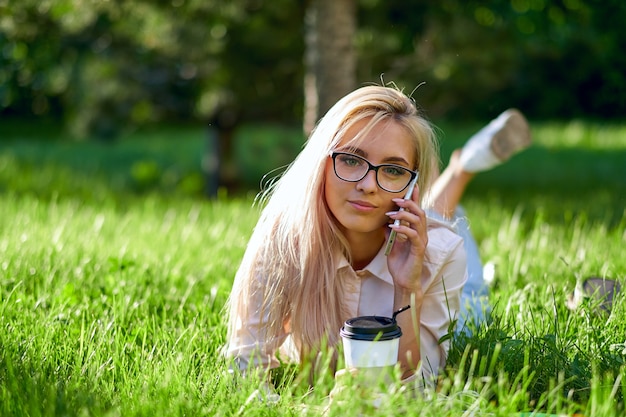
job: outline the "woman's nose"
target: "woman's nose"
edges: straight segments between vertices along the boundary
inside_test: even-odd
[[[357,189],[367,193],[373,192],[377,190],[378,186],[376,178],[376,171],[370,170],[363,179],[360,180],[357,184]]]

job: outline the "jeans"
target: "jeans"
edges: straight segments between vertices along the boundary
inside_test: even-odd
[[[461,306],[456,327],[456,333],[463,331],[471,331],[467,328],[468,322],[477,325],[485,320],[485,315],[489,312],[488,292],[488,288],[484,280],[483,267],[477,244],[471,232],[465,212],[461,206],[457,206],[452,219],[447,220],[437,213],[429,210],[428,215],[440,221],[444,221],[451,224],[459,236],[463,237],[467,258],[467,266],[468,278],[461,295]]]

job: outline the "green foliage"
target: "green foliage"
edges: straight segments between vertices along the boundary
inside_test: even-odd
[[[384,73],[384,78],[404,86],[410,91],[422,82],[427,83],[415,92],[416,99],[433,115],[460,118],[490,117],[508,107],[519,107],[536,119],[570,118],[575,117],[620,118],[624,112],[626,84],[624,56],[617,51],[626,43],[626,37],[620,28],[626,14],[626,7],[623,2],[572,1],[554,2],[540,0],[484,1],[384,1],[370,0],[363,3],[360,16],[361,30],[357,42],[361,64],[359,79],[371,80]]]
[[[15,115],[49,116],[64,120],[70,132],[77,137],[96,137],[107,140],[127,134],[128,129],[157,122],[203,120],[207,123],[227,111],[235,122],[278,122],[293,125],[301,123],[303,103],[304,21],[306,2],[253,0],[145,2],[109,1],[27,0],[0,3],[0,110],[3,118]],[[354,41],[358,54],[358,84],[390,80],[410,91],[422,82],[427,83],[414,93],[417,100],[433,117],[489,118],[507,107],[518,106],[534,118],[620,118],[626,110],[626,88],[624,48],[626,37],[621,27],[626,15],[626,7],[622,1],[572,0],[552,3],[543,0],[479,1],[369,0],[358,2],[358,31]]]
[[[287,88],[294,92],[303,76],[299,64],[303,41],[287,34],[297,30],[297,9],[286,7],[266,7],[263,14],[259,14],[259,5],[245,1],[224,4],[213,2],[129,2],[115,1],[61,2],[11,2],[0,10],[0,108],[23,114],[52,115],[65,118],[72,134],[80,138],[91,137],[111,139],[125,133],[128,128],[165,120],[210,120],[223,107],[233,107],[243,115],[253,114],[259,118],[292,115],[300,95],[277,98]],[[250,67],[257,68],[257,74],[250,83]],[[281,66],[274,65],[280,55]]]

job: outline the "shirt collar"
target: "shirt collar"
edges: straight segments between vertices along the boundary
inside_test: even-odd
[[[380,249],[372,261],[364,268],[360,271],[365,271],[377,278],[389,284],[393,285],[393,279],[389,271],[387,263],[387,257],[384,253],[385,245],[382,245]],[[337,270],[347,267],[352,268],[343,254],[338,254],[339,258],[337,264]]]

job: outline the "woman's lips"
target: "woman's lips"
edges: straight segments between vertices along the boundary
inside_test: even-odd
[[[351,200],[353,201],[348,201],[350,205],[354,208],[359,211],[370,211],[375,210],[376,206],[366,201],[356,200]]]

